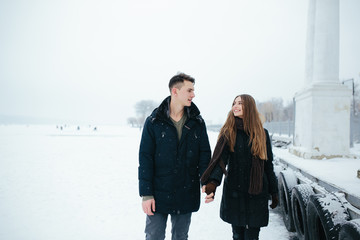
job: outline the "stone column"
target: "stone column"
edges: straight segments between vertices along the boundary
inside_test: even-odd
[[[289,150],[293,153],[304,158],[329,158],[341,156],[349,154],[350,137],[350,106],[351,94],[350,90],[341,84],[339,80],[339,0],[309,0],[308,21],[306,55],[306,62],[305,87],[295,95],[296,112],[295,119],[295,134],[293,147]]]

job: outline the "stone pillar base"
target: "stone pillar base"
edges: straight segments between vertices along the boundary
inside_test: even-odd
[[[289,151],[298,156],[305,158],[314,158],[318,159],[340,157],[340,156],[349,155],[350,145],[350,113],[351,91],[346,87],[339,83],[318,83],[312,85],[308,88],[300,92],[295,95],[295,133],[293,146]]]

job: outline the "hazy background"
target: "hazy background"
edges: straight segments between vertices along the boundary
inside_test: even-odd
[[[290,102],[295,93],[303,88],[305,68],[305,47],[308,0],[225,0],[221,1],[203,0],[183,0],[179,1],[163,0],[105,0],[99,1],[83,0],[55,1],[39,0],[0,0],[0,120],[12,118],[43,119],[62,121],[80,121],[92,124],[125,124],[128,117],[135,115],[134,106],[137,101],[150,99],[159,102],[169,94],[167,85],[170,78],[179,71],[189,74],[196,79],[194,101],[209,124],[222,123],[236,94],[249,93],[259,101],[280,97]],[[352,78],[359,80],[360,64],[360,0],[340,0],[340,80]]]

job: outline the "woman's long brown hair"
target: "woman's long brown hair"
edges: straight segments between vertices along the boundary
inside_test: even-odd
[[[243,104],[243,116],[242,116],[244,127],[244,131],[250,136],[251,151],[253,155],[263,160],[267,160],[266,143],[266,137],[258,111],[256,105],[254,98],[251,96],[246,94],[242,94],[235,97],[233,103],[237,97],[240,97]],[[237,129],[235,123],[235,117],[231,109],[223,126],[220,131],[219,138],[224,137],[228,143],[230,148],[230,151],[234,152],[234,147],[236,139],[236,133]]]

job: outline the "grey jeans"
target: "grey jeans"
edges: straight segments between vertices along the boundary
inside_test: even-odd
[[[165,240],[165,235],[166,225],[169,214],[154,213],[154,215],[150,216],[147,215],[146,220],[145,235],[146,233],[146,240]],[[191,212],[186,214],[170,214],[171,218],[172,228],[171,232],[172,234],[172,240],[188,240],[188,233],[191,220]]]
[[[234,240],[258,240],[259,238],[259,236],[260,228],[256,228],[240,226],[236,226],[232,225],[233,237]]]

